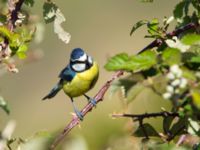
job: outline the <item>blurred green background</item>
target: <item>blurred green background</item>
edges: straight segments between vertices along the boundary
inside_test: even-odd
[[[65,1],[61,0],[57,0],[56,3],[59,7],[67,19],[63,24],[64,29],[72,35],[71,42],[67,45],[59,40],[53,31],[53,24],[44,25],[45,28],[43,41],[39,44],[31,44],[30,50],[42,49],[44,56],[38,61],[20,66],[20,72],[17,74],[8,73],[0,77],[0,94],[7,100],[12,113],[8,116],[2,112],[0,114],[0,124],[1,130],[9,120],[16,120],[17,126],[13,137],[19,137],[26,138],[32,135],[38,131],[47,131],[51,133],[60,132],[66,124],[70,121],[71,117],[70,112],[73,112],[71,103],[65,94],[61,91],[54,99],[41,102],[41,98],[49,92],[49,91],[58,80],[57,76],[68,62],[71,49],[78,47],[85,49],[99,64],[100,68],[100,74],[99,79],[96,85],[88,94],[92,97],[111,76],[113,73],[105,71],[103,67],[109,57],[124,51],[130,54],[134,54],[150,42],[152,40],[143,38],[146,33],[145,27],[140,29],[131,38],[129,34],[133,24],[140,20],[145,19],[159,18],[161,22],[164,16],[171,16],[175,4],[179,0],[155,0],[154,3],[142,3],[138,0],[129,0],[125,1],[119,0],[71,0]],[[81,129],[76,128],[69,134],[76,139],[91,150],[109,149],[106,147],[116,138],[120,137],[126,133],[125,125],[127,121],[126,119],[110,119],[109,114],[122,111],[121,103],[118,95],[110,97],[107,91],[104,101],[97,106],[84,120],[81,124]],[[159,100],[157,96],[155,99],[148,99],[148,91],[146,95],[142,94],[138,96],[137,100],[131,105],[131,112],[135,113],[150,112],[158,110],[167,103]],[[44,23],[42,19],[42,7],[43,1],[37,1],[31,11],[32,13],[40,16],[40,22]],[[80,97],[75,100],[80,109],[87,103],[84,97]],[[63,147],[67,146],[63,143]]]

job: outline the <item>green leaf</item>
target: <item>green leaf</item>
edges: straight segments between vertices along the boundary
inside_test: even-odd
[[[187,45],[200,44],[200,35],[194,34],[188,34],[184,36],[181,40],[181,42]]]
[[[105,66],[106,69],[110,71],[122,70],[138,72],[138,71],[145,70],[150,68],[157,63],[157,57],[155,52],[148,50],[150,51],[146,51],[141,54],[132,56],[130,57],[125,53],[118,54],[115,56],[109,59],[106,65]]]
[[[0,14],[0,21],[1,23],[5,23],[7,20],[7,16],[2,14]]]
[[[17,51],[17,56],[21,59],[27,58],[26,57],[26,52],[28,48],[26,44],[24,44],[20,46]]]
[[[143,129],[140,125],[138,128],[134,133],[134,135],[136,135],[138,137],[144,137],[145,136],[144,131],[145,129],[145,133],[146,132],[148,136],[152,136],[157,137],[159,136],[158,132],[154,129],[155,128],[148,123],[144,123],[146,124],[143,124]]]
[[[168,117],[164,117],[163,122],[163,129],[166,135],[166,132],[167,134],[171,126],[172,122],[173,121],[175,117],[171,116],[166,116]]]
[[[185,133],[184,129],[187,128],[188,124],[187,118],[179,118],[179,120],[174,124],[173,125],[171,128],[170,132],[174,135],[180,135],[184,133]]]
[[[32,7],[34,4],[34,0],[25,0],[24,2],[27,6]]]
[[[9,39],[11,39],[11,38],[13,34],[8,28],[4,26],[0,26],[0,35]]]
[[[186,68],[182,68],[183,73],[183,77],[191,80],[196,81],[196,77],[194,72]]]
[[[190,61],[190,62],[195,63],[200,63],[200,56],[194,56],[196,57],[192,57]]]
[[[55,13],[58,7],[52,2],[45,2],[43,6],[43,16],[46,23],[49,23],[54,21],[55,17]]]
[[[192,92],[192,96],[194,105],[199,109],[200,109],[200,94],[198,90],[196,90]]]
[[[8,115],[10,112],[10,111],[8,107],[7,103],[4,99],[4,98],[0,96],[0,106]]]
[[[160,35],[159,30],[159,25],[158,27],[159,23],[158,19],[154,18],[152,21],[147,24],[148,29],[148,33],[153,36],[158,35]]]
[[[127,98],[127,103],[129,103],[133,101],[145,88],[145,86],[141,83],[137,83],[137,84],[131,87],[130,90],[128,90],[126,98]]]
[[[134,32],[139,28],[144,25],[148,23],[149,22],[145,20],[141,20],[139,21],[133,26],[131,30],[130,35],[134,34],[132,33]]]
[[[176,5],[174,10],[173,13],[174,16],[177,20],[177,18],[181,18],[183,15],[185,5],[185,1],[184,0],[182,1]]]
[[[165,64],[166,63],[167,65],[180,64],[181,62],[181,53],[179,49],[171,48],[167,48],[163,51],[162,56],[162,58]]]

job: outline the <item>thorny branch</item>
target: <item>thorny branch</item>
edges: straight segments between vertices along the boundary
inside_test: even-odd
[[[60,141],[64,139],[64,138],[71,130],[72,129],[80,123],[80,122],[79,118],[75,115],[72,119],[70,123],[65,127],[63,131],[55,140],[51,146],[50,150],[51,148],[52,150],[58,145]],[[104,85],[99,91],[94,98],[96,101],[98,103],[103,100],[104,95],[108,89],[111,85],[112,82],[116,79],[123,75],[123,71],[119,71],[115,73],[109,81],[107,81]],[[90,112],[94,106],[90,103],[89,103],[82,109],[81,113],[83,114],[84,117],[88,112]]]
[[[53,143],[50,148],[52,150],[56,149],[55,148],[64,138],[72,129],[80,123],[80,122],[77,116],[74,116],[68,125],[64,128],[63,132],[60,133]],[[97,103],[103,100],[104,95],[110,86],[113,81],[123,75],[124,71],[119,71],[115,73],[110,80],[105,83],[105,84],[99,91],[94,98],[97,100]],[[177,36],[186,31],[192,29],[194,29],[200,26],[199,25],[198,23],[190,23],[186,25],[169,33],[166,34],[166,36],[170,37]],[[163,39],[156,39],[140,51],[137,53],[139,54],[147,50],[156,47],[158,47],[165,42],[164,41]],[[94,106],[91,104],[87,104],[81,111],[84,117],[89,111],[91,111]],[[161,115],[173,115],[177,116],[179,114],[172,114],[168,112],[162,112],[160,115],[159,113],[157,114],[155,113],[150,115],[154,115],[152,116],[157,117]],[[142,114],[141,116],[145,117],[142,115],[150,116],[146,114]]]

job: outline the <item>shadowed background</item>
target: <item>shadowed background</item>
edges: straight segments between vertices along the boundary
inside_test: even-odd
[[[130,54],[134,54],[148,44],[152,40],[143,38],[146,33],[145,27],[140,29],[131,36],[129,34],[133,24],[142,19],[152,19],[158,16],[161,22],[164,16],[170,17],[174,5],[179,0],[169,1],[164,1],[157,0],[153,3],[141,3],[140,1],[132,0],[123,1],[119,0],[102,0],[98,1],[90,0],[71,0],[65,1],[61,0],[57,0],[56,3],[59,7],[66,18],[66,22],[62,24],[65,30],[72,35],[71,42],[67,45],[60,41],[54,33],[52,24],[45,25],[44,40],[39,44],[31,44],[30,50],[39,48],[43,50],[44,56],[38,61],[20,66],[20,72],[16,74],[7,73],[6,75],[0,77],[0,94],[7,100],[12,113],[8,116],[2,112],[0,114],[0,127],[3,128],[8,120],[15,119],[17,124],[14,136],[26,138],[38,131],[45,130],[51,132],[61,131],[64,126],[70,121],[71,117],[70,112],[73,112],[72,106],[70,100],[62,91],[53,99],[45,101],[41,101],[42,97],[45,96],[58,80],[58,73],[64,68],[68,62],[70,53],[72,48],[80,47],[87,51],[99,64],[100,68],[100,74],[99,79],[96,85],[87,95],[94,96],[103,84],[111,77],[112,73],[105,71],[103,67],[109,57],[124,51]],[[123,134],[124,130],[124,125],[125,119],[117,119],[113,120],[109,116],[113,111],[118,112],[122,110],[121,104],[118,95],[109,98],[108,91],[104,101],[97,106],[84,120],[81,124],[81,129],[76,128],[70,134],[82,136],[86,145],[91,150],[102,149],[110,142],[113,137]],[[153,111],[160,110],[160,108],[165,102],[160,102],[156,96],[155,99],[148,99],[148,95],[141,94],[136,101],[134,101],[131,107],[131,112],[140,113],[147,111]],[[42,19],[42,7],[43,1],[37,1],[31,11],[33,13],[40,16],[40,21],[44,23]],[[85,97],[80,97],[75,100],[80,110],[87,102]]]

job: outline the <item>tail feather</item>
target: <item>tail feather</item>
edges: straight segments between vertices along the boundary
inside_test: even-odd
[[[49,94],[48,94],[43,98],[41,99],[44,100],[49,99],[53,97],[61,90],[62,86],[59,82],[57,85],[56,83],[56,86],[51,90]]]

